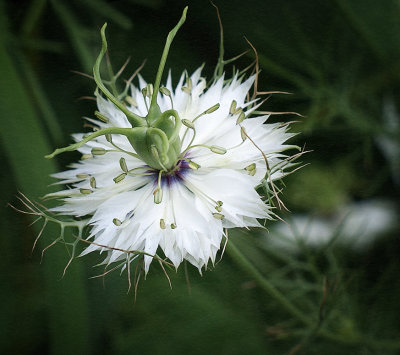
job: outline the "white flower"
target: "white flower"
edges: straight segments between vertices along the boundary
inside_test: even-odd
[[[255,189],[269,172],[270,180],[280,179],[285,173],[283,169],[289,165],[281,152],[293,146],[283,144],[293,135],[286,132],[286,127],[279,124],[263,124],[269,116],[256,115],[249,117],[256,107],[255,102],[246,100],[255,78],[251,77],[243,82],[236,76],[226,83],[222,77],[207,88],[205,79],[201,77],[201,69],[197,69],[188,79],[183,73],[177,86],[173,90],[170,74],[163,94],[158,93],[156,100],[162,113],[174,108],[183,124],[178,129],[180,148],[167,169],[157,169],[144,162],[125,135],[111,134],[96,137],[78,148],[85,158],[90,157],[72,165],[72,169],[53,175],[71,187],[61,193],[66,197],[63,205],[52,209],[61,214],[75,216],[91,216],[87,223],[91,228],[89,239],[95,242],[86,248],[83,254],[99,251],[107,253],[105,264],[126,259],[126,251],[145,251],[144,262],[146,273],[158,247],[176,267],[185,259],[200,269],[207,265],[209,261],[214,262],[224,234],[224,228],[261,226],[256,219],[270,219],[272,215],[271,206],[261,198]],[[125,114],[110,101],[97,92],[98,116],[104,121],[91,120],[100,130],[108,128],[133,128]],[[127,110],[143,118],[148,114],[151,92],[144,96],[141,90],[132,85]],[[141,77],[138,86],[152,90]],[[84,138],[83,134],[76,134],[74,138],[78,143]],[[153,149],[156,159],[160,152]],[[168,122],[177,124],[176,118]],[[264,161],[267,157],[269,171]]]

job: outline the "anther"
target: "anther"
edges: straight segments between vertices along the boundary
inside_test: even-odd
[[[121,220],[117,219],[119,218],[114,218],[113,220],[113,224],[117,226],[121,226],[122,224]]]
[[[134,107],[137,107],[138,106],[136,101],[130,96],[126,96],[125,99],[126,102],[130,105]]]
[[[103,148],[99,147],[95,147],[91,149],[91,154],[94,155],[103,155],[107,153],[107,152],[108,151]]]
[[[209,114],[219,109],[220,105],[219,103],[218,103],[214,105],[208,109],[203,113],[208,114]]]
[[[172,228],[170,229],[176,229],[177,227],[178,226],[174,223],[171,223],[170,227]]]
[[[108,133],[108,134],[105,135],[106,140],[110,143],[112,143],[112,135]]]
[[[188,164],[189,168],[190,168],[194,170],[198,170],[201,166],[193,161],[189,160]]]
[[[232,115],[235,113],[236,109],[237,102],[234,100],[233,100],[230,107],[229,113]]]
[[[237,125],[243,122],[245,118],[245,113],[242,111],[237,119],[236,123]]]
[[[81,160],[85,160],[89,159],[93,157],[92,154],[84,154],[81,156]]]
[[[221,206],[217,205],[216,207],[215,205],[215,210],[217,210],[219,212],[223,211],[222,210]]]
[[[166,229],[166,225],[164,219],[160,219],[160,228],[162,229]]]
[[[192,121],[185,119],[183,119],[181,120],[182,124],[191,129],[194,129],[195,128],[192,122]]]
[[[212,145],[214,146],[210,146],[210,150],[214,153],[219,154],[221,155],[226,154],[227,150],[225,148],[218,146]]]
[[[170,90],[165,87],[160,87],[159,91],[164,95],[168,97],[172,95],[171,94]]]
[[[126,174],[128,171],[128,169],[126,163],[125,158],[121,157],[119,161],[119,162],[122,172],[123,170]]]
[[[213,217],[219,220],[223,220],[225,217],[223,214],[219,213],[212,213]]]
[[[118,183],[125,179],[125,178],[127,174],[125,173],[123,173],[117,176],[118,177],[113,178],[113,181],[116,183]]]
[[[245,141],[247,139],[247,135],[244,127],[241,127],[241,132],[240,130],[242,141]]]
[[[249,175],[254,176],[256,172],[256,163],[253,163],[244,168],[248,173]]]
[[[94,190],[96,187],[96,181],[95,177],[91,177],[90,180],[90,185]]]
[[[151,98],[153,93],[153,85],[151,84],[147,84],[147,88],[146,92],[148,97]]]
[[[104,115],[98,111],[94,111],[96,112],[94,113],[97,118],[101,121],[105,123],[108,123],[109,121],[109,119]]]
[[[191,78],[188,77],[186,80],[186,86],[185,86],[180,89],[186,93],[190,94],[192,90],[192,82]]]
[[[87,174],[76,174],[76,177],[79,179],[85,179],[89,177],[89,175]]]
[[[223,206],[223,202],[221,201],[217,201],[218,206]]]
[[[163,193],[161,188],[157,188],[153,193],[154,197],[154,203],[156,204],[160,204],[162,202],[163,194]]]
[[[89,189],[81,188],[80,191],[81,194],[87,195],[92,193],[93,191]]]

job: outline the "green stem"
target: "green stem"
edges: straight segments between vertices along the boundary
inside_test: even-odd
[[[182,15],[177,25],[169,32],[161,59],[159,67],[157,73],[155,82],[151,101],[150,110],[157,105],[157,97],[160,85],[161,79],[165,65],[169,50],[171,44],[177,32],[182,25],[185,21],[188,7],[185,7],[183,11]]]
[[[278,290],[250,263],[234,244],[231,239],[230,239],[227,245],[226,250],[233,260],[255,279],[261,288],[265,291],[281,305],[285,310],[303,323],[308,326],[313,326],[314,324],[313,320],[310,319],[298,309]]]

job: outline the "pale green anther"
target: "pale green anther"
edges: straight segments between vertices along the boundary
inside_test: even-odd
[[[225,217],[223,214],[219,213],[212,213],[213,217],[220,220],[223,220]]]
[[[249,171],[249,175],[252,176],[254,176],[256,173],[256,169]]]
[[[171,94],[170,90],[165,87],[160,87],[160,89],[159,89],[162,94],[168,97],[172,95]]]
[[[223,211],[222,210],[221,206],[217,206],[219,205],[215,206],[215,209],[219,212]]]
[[[178,226],[174,223],[171,223],[170,227],[172,228],[170,229],[176,229],[177,227]]]
[[[125,159],[125,158],[121,157],[119,161],[122,172],[123,170],[126,174],[128,171],[127,165]]]
[[[94,155],[102,155],[106,154],[107,151],[103,148],[98,147],[94,147],[93,149],[92,147],[91,154]]]
[[[214,153],[219,154],[221,155],[226,154],[227,150],[225,148],[218,146],[217,146],[214,145],[210,147],[210,150]]]
[[[154,192],[153,194],[154,196],[154,203],[156,204],[160,204],[162,202],[163,194],[163,193],[161,188],[157,188]]]
[[[247,139],[247,135],[244,127],[241,127],[241,132],[240,130],[242,140],[245,141]]]
[[[191,129],[194,129],[195,128],[192,122],[192,121],[185,119],[183,119],[181,120],[182,124]]]
[[[242,111],[239,116],[236,122],[236,124],[239,124],[243,122],[245,118],[245,113]]]
[[[85,160],[89,159],[93,157],[92,154],[84,154],[81,156],[81,160]]]
[[[186,80],[186,86],[182,87],[181,90],[189,94],[191,93],[192,89],[192,82],[191,78],[188,77]]]
[[[91,194],[93,191],[89,189],[81,188],[80,191],[81,194],[88,195],[86,194]]]
[[[117,226],[121,226],[122,224],[122,223],[118,218],[114,218],[113,220],[113,224]]]
[[[79,179],[85,179],[89,177],[89,175],[87,174],[78,174],[75,176]]]
[[[143,96],[146,97],[147,95],[147,87],[143,88],[141,91]]]
[[[189,94],[191,94],[191,89],[187,87],[182,87],[181,90],[186,93]]]
[[[138,106],[135,100],[130,96],[126,96],[125,99],[126,102],[130,105],[136,107]]]
[[[256,163],[253,163],[245,167],[245,170],[250,171],[252,171],[256,169]]]
[[[223,206],[223,202],[221,201],[217,201],[218,206]]]
[[[125,173],[123,173],[117,176],[118,177],[113,178],[113,181],[116,183],[118,183],[125,179],[125,178],[127,174]]]
[[[192,170],[196,170],[200,168],[201,166],[193,161],[190,160],[188,163],[189,168],[194,169]]]
[[[106,134],[105,136],[106,140],[110,143],[112,143],[112,135],[110,134]]]
[[[147,83],[147,88],[146,93],[149,98],[151,98],[153,93],[153,86],[150,82],[148,85]]]
[[[235,112],[236,110],[236,107],[237,103],[234,99],[231,104],[230,109],[229,111],[232,116]]]
[[[109,121],[109,119],[104,115],[98,111],[95,111],[95,116],[100,120],[105,123],[108,123]]]
[[[166,225],[164,219],[160,219],[160,228],[162,229],[166,229]]]
[[[203,113],[208,114],[209,114],[219,109],[220,105],[219,103],[218,103],[214,105],[208,109]]]
[[[96,188],[96,182],[95,177],[91,177],[90,180],[90,185],[92,188]]]

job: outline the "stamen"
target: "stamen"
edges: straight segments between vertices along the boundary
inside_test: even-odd
[[[218,146],[212,145],[214,146],[210,146],[209,149],[214,153],[219,154],[221,155],[226,154],[227,150],[225,148]]]
[[[182,87],[181,90],[186,93],[191,94],[192,88],[192,81],[190,77],[187,77],[186,82],[186,86]]]
[[[165,87],[160,87],[160,89],[159,89],[161,93],[165,96],[170,97],[171,95],[171,94],[170,90]]]
[[[241,128],[241,132],[240,130],[242,141],[244,142],[247,138],[247,134],[245,129],[242,125]]]
[[[209,114],[219,109],[220,105],[219,103],[218,103],[214,105],[205,111],[204,114]]]
[[[105,136],[106,140],[110,143],[112,143],[112,135],[110,134],[106,134]]]
[[[90,180],[90,185],[94,190],[96,187],[96,182],[95,177],[91,177]]]
[[[190,168],[194,170],[198,170],[201,166],[193,161],[191,160],[187,160],[188,162],[189,169]]]
[[[89,159],[93,157],[91,154],[84,154],[81,156],[81,160],[85,160]]]
[[[245,113],[242,111],[239,116],[236,122],[236,126],[237,125],[243,122],[245,118]]]
[[[109,119],[104,115],[98,111],[94,111],[96,112],[94,113],[97,118],[101,121],[105,123],[109,123]]]
[[[79,179],[85,179],[89,177],[89,175],[87,174],[78,174],[75,176]]]
[[[80,191],[81,194],[87,195],[92,193],[93,191],[89,189],[83,188],[81,188]]]
[[[190,129],[193,129],[194,131],[195,128],[192,122],[192,121],[186,119],[182,119],[181,121],[183,125],[184,125]]]
[[[237,102],[234,100],[233,100],[230,107],[229,113],[232,115],[235,113],[236,109]]]
[[[158,186],[157,187],[153,193],[154,197],[154,203],[159,204],[162,202],[163,194],[163,193],[161,186],[161,182],[162,172],[160,169],[158,176],[158,183],[157,181]]]
[[[223,220],[225,217],[223,214],[219,213],[212,213],[213,217],[219,220]]]
[[[113,224],[117,226],[121,226],[122,224],[122,223],[118,218],[114,218],[113,220]]]
[[[113,181],[116,183],[118,183],[125,179],[125,178],[127,174],[125,173],[123,173],[117,176],[118,177],[113,178]]]
[[[178,226],[174,223],[171,223],[170,227],[172,228],[170,229],[176,229],[177,227]]]
[[[160,219],[160,228],[162,229],[166,229],[165,219],[164,221],[164,219]]]
[[[126,96],[125,99],[126,102],[130,105],[134,107],[138,107],[138,105],[136,101],[130,96]]]
[[[91,149],[91,154],[94,155],[103,155],[107,153],[107,151],[103,148],[99,147],[95,147]]]
[[[160,87],[160,89],[159,89],[161,93],[165,96],[169,97],[171,103],[171,107],[173,111],[174,109],[174,107],[172,98],[170,90],[165,87]]]
[[[127,165],[125,159],[126,158],[121,157],[119,162],[120,164],[121,170],[125,172],[126,174],[128,171]]]

